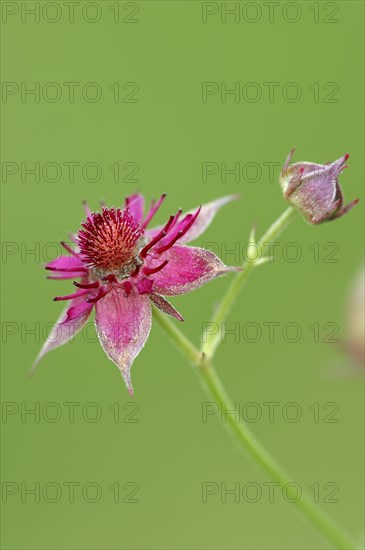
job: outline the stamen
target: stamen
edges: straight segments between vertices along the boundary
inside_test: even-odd
[[[105,296],[105,295],[109,293],[111,289],[104,288],[100,290],[96,297],[87,299],[86,301],[89,303],[95,303]]]
[[[61,246],[62,246],[70,253],[75,256],[77,256],[77,253],[68,245],[63,241],[60,242]]]
[[[170,229],[175,225],[179,218],[182,212],[182,210],[180,207],[174,218],[174,220],[172,224]]]
[[[95,289],[99,287],[99,283],[98,281],[91,283],[87,284],[83,284],[76,282],[78,281],[73,281],[74,286],[75,286],[82,289]]]
[[[196,213],[193,215],[190,221],[182,231],[183,233],[184,234],[182,235],[183,237],[192,226],[195,222],[197,218],[200,213],[201,209],[201,206],[199,206]]]
[[[140,251],[140,257],[145,258],[149,250],[162,239],[166,236],[173,222],[174,218],[174,216],[170,216],[169,220],[168,221],[162,230]]]
[[[158,210],[166,197],[166,193],[164,193],[160,198],[156,204],[155,205],[155,201],[152,201],[151,205],[150,210],[145,219],[142,223],[141,225],[141,229],[143,229],[147,226]]]
[[[62,296],[58,296],[53,299],[53,301],[62,301],[71,300],[82,296],[88,294],[88,292],[87,290],[83,290],[69,295]]]
[[[66,277],[64,276],[59,276],[61,277],[53,276],[47,276],[46,278],[50,280],[65,280],[65,278],[69,279],[73,277],[73,275],[71,276]]]
[[[45,269],[48,270],[58,272],[80,272],[84,273],[89,271],[88,270],[87,268],[59,268],[46,266]]]
[[[156,273],[164,268],[169,262],[169,260],[165,260],[165,261],[161,263],[161,264],[154,268],[150,268],[146,267],[143,268],[143,272],[147,275],[150,275]]]
[[[179,239],[183,236],[183,231],[179,231],[171,241],[164,246],[158,249],[157,251],[159,254],[167,250],[173,246],[177,241]]]
[[[180,227],[184,225],[184,221],[186,226],[179,230],[178,232],[169,243],[167,243],[157,250],[158,253],[161,253],[167,250],[176,243],[179,239],[183,237],[192,226],[197,218],[201,210],[200,206],[197,211],[194,215],[192,214],[187,214],[180,224]]]
[[[153,239],[141,250],[140,255],[141,258],[145,258],[149,250],[158,242],[167,235],[166,231],[162,231]]]

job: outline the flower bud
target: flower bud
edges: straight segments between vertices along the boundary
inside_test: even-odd
[[[357,204],[358,198],[343,207],[343,197],[341,188],[338,181],[341,173],[347,166],[345,163],[349,157],[348,153],[334,162],[322,165],[306,161],[290,164],[295,149],[292,149],[287,158],[283,167],[280,177],[280,182],[285,199],[301,213],[310,224],[317,224],[335,219],[340,217],[346,213]]]

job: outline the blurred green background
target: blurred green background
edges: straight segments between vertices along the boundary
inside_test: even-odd
[[[185,210],[225,194],[240,193],[242,199],[225,207],[197,245],[215,242],[224,261],[236,265],[240,259],[221,252],[245,242],[254,221],[260,235],[285,207],[277,181],[279,169],[292,145],[298,146],[295,160],[329,161],[350,152],[349,169],[341,176],[346,199],[363,198],[363,2],[278,2],[273,15],[267,3],[241,2],[236,15],[223,15],[235,3],[181,1],[77,2],[72,23],[66,2],[39,2],[39,22],[25,10],[34,8],[35,2],[2,2],[3,64],[2,226],[3,246],[2,326],[3,330],[2,402],[2,469],[3,491],[2,548],[7,549],[219,549],[330,548],[299,518],[277,489],[273,503],[268,500],[267,479],[242,455],[226,432],[218,414],[201,421],[204,402],[210,401],[193,371],[156,324],[132,371],[135,394],[132,405],[119,373],[96,342],[92,326],[73,342],[47,355],[31,381],[25,376],[40,348],[45,328],[58,317],[63,305],[52,303],[53,296],[72,291],[68,282],[46,280],[42,265],[58,253],[54,244],[78,228],[82,216],[81,201],[86,198],[95,209],[103,198],[109,206],[122,204],[125,195],[140,189],[150,201],[165,191],[169,194],[156,222],[162,222],[181,205]],[[253,321],[264,330],[257,344],[230,335],[217,353],[216,366],[233,401],[251,417],[257,409],[263,416],[250,427],[291,474],[293,481],[319,500],[319,504],[359,541],[363,530],[363,372],[344,351],[347,295],[363,261],[363,207],[361,203],[351,214],[333,223],[311,228],[298,218],[280,240],[274,263],[261,267],[250,279],[227,321],[227,329]],[[202,328],[229,282],[228,276],[190,294],[171,300],[185,317],[184,332],[198,344]],[[202,181],[203,162],[240,164],[247,177],[213,175]],[[263,491],[257,502],[228,495],[224,504],[221,484],[242,489],[250,482]],[[254,83],[247,93],[263,92],[256,102],[220,95],[222,81],[229,88]],[[296,344],[285,341],[280,330],[288,322],[299,323],[303,335]],[[288,242],[297,242],[303,255],[298,262],[286,262],[282,250]],[[326,322],[338,324],[339,345],[324,342]],[[219,92],[202,101],[202,82],[217,82]],[[302,415],[296,423],[283,419],[291,402]],[[269,343],[266,322],[281,323],[274,343]],[[202,483],[214,483],[218,493],[202,501]],[[336,264],[325,261],[329,242],[334,243]],[[267,402],[279,402],[273,423],[269,421]],[[38,162],[41,172],[39,180],[23,171]],[[40,96],[21,95],[22,87],[34,88],[39,82]],[[39,502],[25,491],[39,482]],[[75,101],[69,102],[67,82],[75,82]],[[320,341],[316,344],[310,326],[320,323]],[[329,482],[339,489],[334,502],[325,502],[333,489]],[[329,403],[335,403],[334,422],[328,422]],[[39,418],[20,412],[39,406]],[[74,182],[68,175],[69,162],[76,162]],[[76,482],[74,502],[69,499],[69,482]],[[74,422],[69,421],[69,403],[76,403]],[[94,90],[101,90],[100,101],[90,102]],[[268,82],[278,83],[270,101]],[[274,178],[264,163],[276,163]],[[90,162],[98,165],[99,175],[86,166]],[[290,101],[298,88],[302,95],[297,102]],[[108,167],[119,163],[119,177]],[[319,247],[319,261],[314,261],[313,247]],[[60,89],[59,101],[49,100]]]

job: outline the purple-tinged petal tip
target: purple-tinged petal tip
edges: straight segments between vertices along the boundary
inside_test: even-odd
[[[143,347],[148,337],[151,326],[151,306],[148,295],[139,295],[135,288],[127,297],[122,288],[115,287],[102,299],[96,305],[95,325],[100,342],[107,356],[113,361],[120,371],[127,386],[130,394],[133,390],[130,377],[130,369],[135,358],[139,353]]]

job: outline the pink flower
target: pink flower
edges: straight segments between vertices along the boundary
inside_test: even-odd
[[[100,212],[92,212],[85,203],[86,217],[74,239],[75,249],[62,242],[69,254],[57,258],[46,265],[46,269],[54,274],[49,279],[80,279],[72,283],[77,287],[77,291],[66,296],[56,297],[55,301],[70,301],[43,347],[33,366],[32,371],[47,352],[69,341],[84,325],[95,307],[95,326],[101,344],[108,357],[118,366],[131,395],[133,391],[130,375],[131,364],[144,345],[151,329],[151,303],[168,315],[183,321],[182,315],[162,296],[178,295],[194,290],[218,276],[237,269],[225,266],[212,252],[201,248],[184,246],[186,243],[198,237],[209,225],[218,209],[237,197],[230,196],[211,202],[182,216],[180,210],[169,218],[165,225],[151,229],[146,228],[164,200],[165,194],[155,204],[154,200],[148,212],[144,217],[144,199],[142,195],[136,194],[126,198],[124,208],[102,208]]]
[[[311,162],[302,161],[294,164],[289,164],[296,149],[292,149],[285,163],[281,173],[280,181],[284,196],[291,204],[301,212],[309,223],[316,224],[338,218],[345,214],[357,204],[358,198],[343,207],[343,197],[341,188],[339,184],[339,177],[342,171],[347,167],[346,162],[349,157],[348,153],[334,162],[322,165]]]

